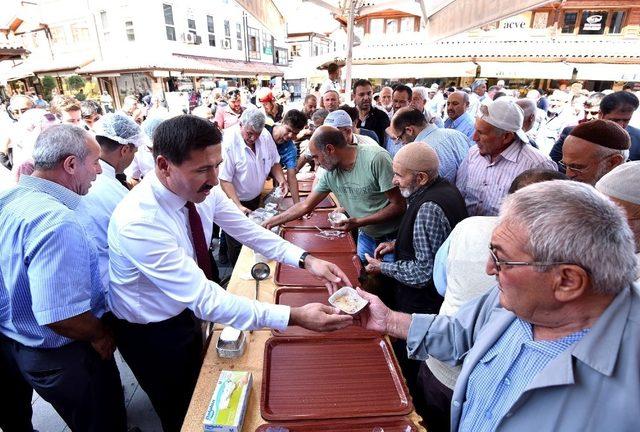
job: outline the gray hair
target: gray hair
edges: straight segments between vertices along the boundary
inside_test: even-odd
[[[526,119],[532,115],[536,115],[536,105],[534,101],[530,99],[524,98],[522,98],[515,101],[515,103],[522,108],[522,109],[524,113],[524,118]]]
[[[422,99],[426,101],[428,101],[429,100],[427,88],[422,86],[418,86],[413,88],[413,94],[419,94]]]
[[[589,273],[593,291],[598,294],[616,294],[634,282],[636,275],[635,241],[622,210],[601,193],[589,185],[577,182],[555,180],[530,185],[508,196],[502,204],[498,224],[507,223],[516,225],[525,229],[529,236],[524,250],[532,256],[534,261],[545,262],[567,262],[577,264]],[[545,267],[537,267],[538,271],[544,271]]]
[[[266,119],[265,114],[261,111],[257,109],[246,109],[242,114],[239,121],[242,127],[247,127],[251,128],[254,132],[260,132],[264,129]]]
[[[314,123],[317,121],[322,120],[323,123],[329,113],[329,111],[325,109],[318,109],[312,114],[311,119]]]
[[[80,161],[84,161],[89,153],[89,149],[87,145],[87,141],[90,136],[84,129],[76,126],[65,124],[53,126],[41,133],[38,137],[34,146],[33,155],[35,169],[40,170],[50,170],[56,168],[59,163],[69,156],[76,156]]]

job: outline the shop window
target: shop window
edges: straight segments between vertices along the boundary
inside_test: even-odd
[[[608,15],[608,12],[604,11],[583,11],[578,34],[595,35],[603,34],[605,29],[606,24]]]
[[[609,28],[609,33],[613,34],[617,34],[621,33],[623,24],[624,22],[626,13],[623,11],[616,11],[612,13]]]
[[[278,65],[288,66],[288,53],[287,49],[281,48],[276,48],[275,53],[275,64]]]
[[[260,31],[257,29],[249,27],[248,30],[248,37],[249,57],[252,59],[260,59]]]
[[[575,28],[578,15],[578,12],[565,12],[564,15],[562,28],[561,32],[564,33],[574,33]]]
[[[167,40],[176,41],[176,35],[175,26],[173,18],[172,6],[168,4],[163,4],[163,9],[165,21],[165,25]]]
[[[216,42],[214,28],[214,23],[213,16],[207,15],[207,26],[208,34],[209,46],[215,47],[216,46]]]

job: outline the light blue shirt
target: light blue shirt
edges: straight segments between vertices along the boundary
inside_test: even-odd
[[[442,243],[435,256],[433,274],[433,282],[438,293],[443,297],[445,296],[447,287],[447,260],[450,244],[450,236]]]
[[[447,118],[444,122],[445,128],[458,130],[467,136],[471,140],[473,139],[473,135],[475,131],[475,120],[467,111],[454,120]]]
[[[79,223],[74,211],[81,197],[59,184],[35,177],[23,175],[17,187],[0,193],[0,236],[3,240],[3,245],[0,249],[0,331],[5,335],[29,347],[54,348],[68,344],[71,340],[52,331],[47,325],[76,316],[91,310],[96,317],[101,317],[105,310],[105,301],[100,282],[97,254],[87,237],[87,233]]]
[[[514,320],[497,342],[485,354],[470,374],[459,430],[464,431],[490,432],[496,430],[499,422],[509,411],[515,402],[519,399],[529,383],[553,359],[573,344],[582,339],[590,330],[585,329],[557,340],[533,340],[532,325],[518,318]]]
[[[440,128],[433,124],[428,124],[417,136],[415,141],[428,143],[438,154],[439,164],[439,175],[455,185],[457,170],[467,156],[468,151],[473,143],[463,134],[455,130]]]
[[[392,158],[393,158],[403,145],[403,143],[399,140],[395,140],[391,138],[388,134],[385,134],[384,148],[390,153]]]

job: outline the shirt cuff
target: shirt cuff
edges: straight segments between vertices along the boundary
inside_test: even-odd
[[[34,316],[38,324],[42,326],[47,325],[68,319],[82,314],[88,311],[91,311],[91,307],[90,300],[86,300],[78,303],[66,305],[61,307],[47,310],[34,312]]]
[[[382,261],[380,265],[381,273],[384,275],[388,276],[393,277],[393,275],[397,270],[397,266],[395,262],[393,263],[386,262]]]
[[[437,315],[431,314],[412,314],[412,318],[406,342],[407,353],[409,358],[419,360],[425,360],[428,356],[424,342],[429,329]]]
[[[283,262],[291,266],[297,267],[300,259],[305,250],[293,244],[289,244],[285,252]]]
[[[282,331],[287,328],[289,322],[290,314],[290,307],[286,305],[267,305],[265,317],[265,321],[260,327],[266,327]]]

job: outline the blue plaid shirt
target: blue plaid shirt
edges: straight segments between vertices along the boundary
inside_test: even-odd
[[[26,346],[44,348],[54,348],[68,344],[71,340],[54,332],[47,325],[91,311],[99,318],[105,311],[105,302],[101,284],[96,250],[91,244],[85,231],[79,223],[74,212],[81,197],[57,183],[31,176],[22,176],[17,187],[5,191],[0,194],[0,236],[3,240],[3,245],[0,249],[0,332]]]
[[[486,353],[470,374],[459,430],[479,432],[495,430],[502,418],[506,416],[513,405],[525,391],[528,385],[547,364],[572,345],[582,339],[590,330],[585,329],[557,340],[534,340],[531,324],[516,318],[496,343]]]
[[[475,120],[467,111],[454,120],[447,118],[444,122],[444,127],[448,129],[454,129],[459,131],[466,135],[470,139],[468,140],[473,140],[473,135],[475,131]]]

